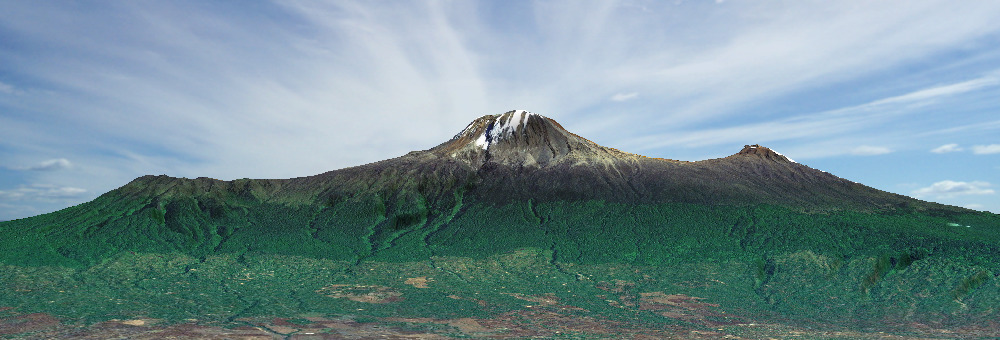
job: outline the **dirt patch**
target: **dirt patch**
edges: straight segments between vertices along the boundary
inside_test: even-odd
[[[122,324],[136,326],[143,326],[147,323],[143,320],[139,319],[135,320],[131,320],[121,321]]]
[[[430,323],[447,325],[453,327],[466,334],[481,333],[491,332],[491,329],[485,327],[475,319],[471,318],[448,319],[418,318],[385,318],[384,321],[409,323],[426,324]]]
[[[723,311],[717,310],[718,304],[706,303],[703,298],[684,295],[685,294],[666,294],[662,292],[649,292],[645,293],[640,293],[638,308],[641,310],[655,311],[662,316],[670,318],[683,320],[699,324],[710,326],[732,325],[742,322],[743,320],[732,315],[728,315]]]
[[[285,336],[289,339],[301,340],[310,339],[451,339],[450,337],[421,331],[405,330],[379,322],[358,322],[354,319],[348,318],[337,319],[327,318],[306,318],[313,322],[306,325],[299,325],[291,322],[286,318],[276,318],[266,322],[255,322],[251,320],[243,320],[248,323],[254,323],[262,328],[270,330]],[[380,321],[411,323],[442,323],[430,318],[387,318]]]
[[[527,295],[516,293],[503,293],[518,299],[533,302],[540,306],[552,306],[558,304],[558,298],[554,294],[536,295]]]
[[[165,339],[219,339],[270,340],[274,339],[274,334],[265,330],[252,327],[224,328],[198,325],[190,323],[161,325],[157,319],[143,319],[108,321],[90,325],[84,328],[77,325],[63,325],[50,316],[43,316],[36,314],[27,314],[19,317],[22,321],[30,319],[30,324],[37,327],[23,327],[19,329],[13,329],[4,326],[0,326],[0,335],[10,335],[19,334],[17,338],[32,339],[133,339],[142,340]],[[143,327],[137,327],[138,322],[131,321],[143,320]],[[2,333],[13,330],[13,333]]]
[[[913,324],[913,335],[895,335],[886,333],[837,330],[820,331],[788,325],[765,323],[745,323],[708,327],[689,324],[640,324],[565,311],[557,308],[547,307],[509,311],[486,319],[476,318],[439,319],[429,317],[387,318],[374,321],[358,322],[360,316],[242,318],[237,320],[242,325],[235,327],[208,326],[191,323],[175,324],[143,318],[102,322],[82,328],[78,325],[59,325],[54,318],[37,314],[20,315],[17,320],[47,321],[46,327],[5,335],[31,339],[105,339],[116,338],[139,339],[268,339],[283,338],[300,340],[311,339],[449,339],[456,338],[588,338],[611,339],[750,339],[785,338],[872,339],[971,338],[997,337],[1000,324],[988,323],[969,328],[955,329],[938,329],[928,325]],[[712,305],[692,296],[653,292],[639,295],[638,302],[655,312],[675,312],[681,315],[695,315],[699,309],[713,310]],[[137,327],[136,319],[144,321],[142,327]],[[407,322],[414,325],[399,325]]]
[[[141,318],[142,319],[122,320],[110,320],[110,322],[117,322],[124,325],[135,326],[149,326],[163,321],[159,319]]]
[[[543,308],[513,311],[499,315],[490,319],[483,319],[477,320],[483,327],[503,332],[497,334],[505,338],[545,338],[560,337],[635,339],[691,338],[696,339],[713,337],[691,336],[686,330],[673,326],[666,326],[661,328],[653,329],[611,320],[580,315],[577,313],[565,314],[558,310]]]
[[[635,287],[636,283],[628,281],[615,279],[610,282],[605,281],[601,281],[594,285],[599,289],[615,293],[623,293],[628,291]]]
[[[432,278],[428,278],[424,276],[420,277],[410,278],[406,279],[405,284],[411,285],[415,287],[416,288],[430,288],[427,284],[428,282],[432,282],[433,280]]]
[[[694,308],[714,307],[718,307],[720,306],[717,304],[704,303],[699,300],[704,300],[704,298],[688,296],[683,294],[678,294],[668,295],[662,292],[650,292],[648,293],[640,293],[640,301],[647,304],[661,304],[696,309]]]
[[[467,334],[476,333],[489,332],[491,329],[486,328],[474,319],[470,318],[459,318],[461,319],[447,320],[446,319],[445,323],[450,326],[457,328],[460,331]]]
[[[267,328],[268,329],[276,333],[284,335],[287,335],[291,333],[298,332],[299,330],[298,328],[294,328],[290,327],[275,325],[268,325]]]
[[[44,313],[34,313],[30,314],[20,315],[0,319],[0,335],[9,335],[29,332],[33,332],[50,328],[60,325],[60,321],[52,316]]]
[[[336,298],[344,298],[353,301],[359,302],[380,304],[401,301],[403,300],[402,296],[403,294],[389,287],[376,285],[360,285],[334,284],[322,288],[316,291],[316,292],[329,297]]]
[[[456,295],[452,294],[447,297],[452,299],[459,300],[467,300],[475,302],[481,307],[486,307],[490,304],[487,301],[479,299],[470,298],[466,298]]]

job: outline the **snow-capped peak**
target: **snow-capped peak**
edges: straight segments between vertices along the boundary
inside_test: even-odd
[[[779,157],[792,163],[797,163],[797,162],[772,149],[762,146],[758,144],[752,145],[745,145],[743,149],[737,154],[751,154],[760,156],[766,158],[771,159],[775,159],[775,157]]]
[[[518,131],[522,130],[526,127],[531,116],[537,115],[524,110],[514,110],[498,115],[495,119],[476,140],[475,144],[485,150],[488,149],[491,144],[496,141],[512,135]],[[465,129],[467,130],[472,127],[470,126]]]

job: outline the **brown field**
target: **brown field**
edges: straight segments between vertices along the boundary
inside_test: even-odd
[[[514,296],[528,303],[525,308],[504,313],[491,318],[468,318],[446,319],[424,318],[367,318],[362,315],[327,318],[322,317],[288,318],[282,317],[237,319],[234,324],[220,325],[199,324],[197,320],[171,324],[152,319],[113,320],[87,325],[61,322],[52,316],[40,313],[18,314],[13,309],[5,308],[6,317],[0,320],[0,334],[6,338],[31,339],[250,339],[441,339],[464,338],[499,339],[514,338],[619,339],[958,339],[983,339],[1000,337],[1000,322],[956,329],[940,329],[920,324],[909,325],[913,335],[896,335],[879,332],[837,331],[820,331],[773,323],[760,323],[716,311],[716,305],[703,302],[697,297],[659,292],[640,293],[638,308],[655,311],[667,318],[683,321],[675,325],[657,328],[581,315],[582,308],[561,304],[552,296]],[[342,298],[373,303],[383,303],[400,297],[379,287],[347,286],[330,288],[329,292]],[[343,292],[348,290],[367,291],[360,295]]]

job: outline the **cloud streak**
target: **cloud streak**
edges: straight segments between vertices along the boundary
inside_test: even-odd
[[[989,145],[974,145],[972,148],[974,154],[984,155],[985,154],[993,154],[1000,153],[1000,144],[991,144]]]
[[[627,101],[635,99],[638,97],[638,93],[634,92],[630,92],[632,93],[618,93],[614,95],[610,98],[612,101],[619,102]]]
[[[49,185],[35,185],[31,186],[26,186],[11,190],[0,191],[0,199],[16,201],[49,200],[78,198],[88,192],[81,188]]]
[[[945,144],[931,150],[929,151],[933,153],[937,153],[941,154],[944,153],[959,152],[965,150],[962,148],[957,144],[951,143],[953,144]]]
[[[692,147],[725,144],[737,144],[744,141],[769,142],[850,134],[859,132],[885,123],[903,116],[919,113],[915,108],[924,107],[943,97],[953,96],[999,84],[995,75],[991,74],[983,77],[953,84],[936,86],[907,93],[871,101],[867,103],[822,112],[785,117],[763,122],[739,125],[723,128],[701,129],[690,131],[670,131],[666,133],[640,137],[625,141],[625,145],[638,149],[651,149],[669,146],[685,146]],[[857,149],[838,149],[840,153],[867,154],[884,154],[887,148],[861,147]],[[826,157],[835,154],[826,152]]]
[[[64,158],[60,158],[56,159],[52,159],[41,162],[36,165],[28,167],[18,167],[12,168],[16,170],[31,171],[52,171],[68,169],[72,168],[73,166],[72,162]]]
[[[966,195],[990,195],[995,193],[990,183],[981,181],[965,182],[959,181],[945,180],[932,184],[931,186],[918,189],[911,193],[916,197],[922,197],[949,198]]]
[[[886,147],[862,145],[851,149],[851,154],[863,156],[870,156],[887,154],[892,152],[892,150]]]
[[[0,82],[0,93],[7,94],[13,94],[15,90],[13,86],[9,84],[2,82]]]

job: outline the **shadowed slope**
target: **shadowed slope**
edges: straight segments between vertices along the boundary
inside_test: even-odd
[[[567,131],[555,121],[537,114],[516,110],[502,114],[484,116],[474,121],[449,141],[425,151],[415,151],[400,157],[312,176],[282,180],[248,180],[220,181],[202,178],[192,180],[145,176],[120,189],[124,194],[149,196],[181,194],[199,196],[214,195],[292,204],[322,203],[340,197],[370,194],[392,197],[402,190],[417,191],[431,201],[450,196],[458,189],[479,198],[496,203],[518,200],[601,200],[625,203],[655,203],[674,202],[746,206],[760,204],[773,204],[806,211],[856,210],[865,211],[887,211],[899,208],[923,210],[964,211],[960,208],[926,202],[874,189],[795,162],[765,147],[748,145],[732,156],[695,162],[678,161],[644,157],[601,146]]]

